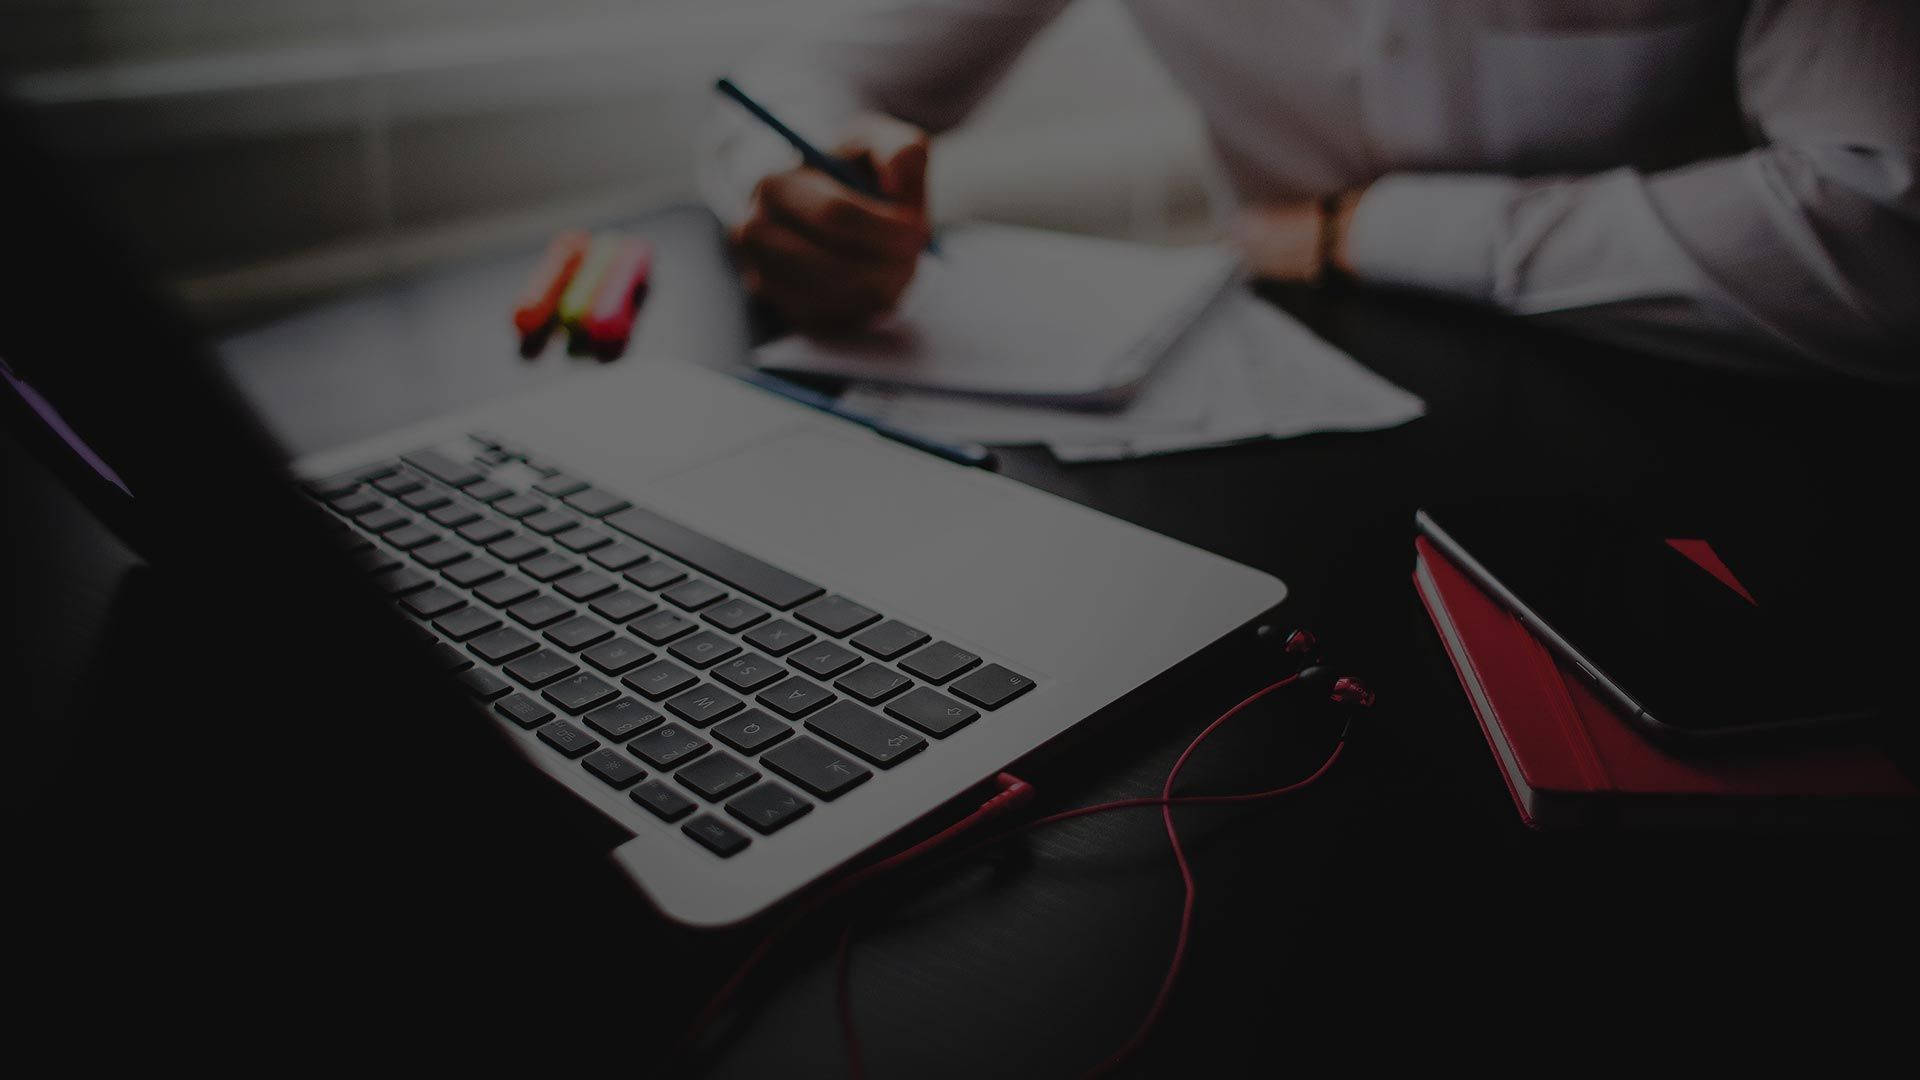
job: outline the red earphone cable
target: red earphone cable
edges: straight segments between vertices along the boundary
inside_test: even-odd
[[[1185,892],[1172,958],[1152,1005],[1126,1043],[1088,1073],[1090,1077],[1110,1072],[1138,1050],[1160,1019],[1183,966],[1190,938],[1197,893],[1196,883],[1172,816],[1174,806],[1243,803],[1275,798],[1306,788],[1321,779],[1338,761],[1345,747],[1345,731],[1326,759],[1308,777],[1280,787],[1251,793],[1173,797],[1170,791],[1193,753],[1218,729],[1249,706],[1298,680],[1297,674],[1278,681],[1245,698],[1215,720],[1191,741],[1170,770],[1159,798],[1145,797],[1113,801],[1061,811],[1025,822],[971,846],[943,861],[964,858],[986,847],[1038,827],[1095,814],[1149,806],[1159,806]],[[852,1011],[850,977],[853,924],[851,920],[841,934],[836,949],[836,1000],[851,1076],[864,1077],[864,1064]],[[911,848],[888,862],[895,866],[920,853]]]

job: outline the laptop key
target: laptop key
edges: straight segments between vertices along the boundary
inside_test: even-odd
[[[427,587],[433,581],[430,577],[410,567],[403,567],[376,574],[372,580],[376,586],[389,596],[398,596]]]
[[[581,654],[584,660],[599,671],[609,675],[618,675],[652,658],[655,654],[652,650],[624,636],[618,636],[596,645]]]
[[[495,607],[505,607],[519,602],[536,594],[537,589],[520,577],[508,576],[489,581],[474,589],[475,594],[488,604]]]
[[[716,752],[702,757],[676,774],[676,779],[709,801],[718,801],[759,778],[761,773],[725,752]]]
[[[487,551],[496,558],[507,563],[517,563],[543,554],[546,550],[545,546],[532,538],[518,535],[509,535],[487,545]]]
[[[703,616],[705,620],[729,632],[738,632],[767,618],[769,613],[764,609],[743,599],[735,598],[708,609]]]
[[[642,508],[631,507],[601,519],[609,525],[708,574],[758,600],[784,611],[823,593],[823,588]]]
[[[610,748],[605,748],[586,755],[582,760],[583,767],[600,779],[617,789],[625,789],[645,776],[646,772],[629,758]]]
[[[584,718],[585,724],[610,740],[621,742],[662,722],[664,715],[634,698],[623,697],[616,701],[590,711]]]
[[[505,665],[506,672],[530,688],[537,688],[578,671],[578,666],[570,657],[545,648],[521,657]]]
[[[887,704],[884,711],[889,715],[904,721],[927,734],[942,738],[978,718],[980,712],[927,687],[920,687]]]
[[[415,524],[409,524],[384,532],[381,538],[392,546],[402,550],[409,550],[430,544],[440,539],[440,534],[428,528]]]
[[[457,676],[471,693],[483,700],[493,700],[511,691],[511,684],[489,671],[476,667]]]
[[[698,625],[674,612],[662,610],[635,620],[629,624],[631,629],[652,644],[659,645],[672,641],[695,630]]]
[[[704,580],[694,579],[667,590],[662,594],[668,601],[685,610],[697,610],[721,599],[727,595],[725,591]]]
[[[466,505],[451,503],[431,511],[428,515],[429,519],[442,527],[455,528],[479,520],[479,513]]]
[[[585,553],[611,543],[611,537],[600,531],[583,527],[567,529],[555,538],[561,546],[576,553]]]
[[[667,701],[666,706],[669,711],[697,727],[705,727],[741,708],[744,702],[733,695],[709,684],[701,684]]]
[[[544,494],[556,497],[564,496],[588,488],[586,482],[562,473],[555,472],[534,485],[534,490]]]
[[[546,510],[521,519],[521,525],[543,536],[552,536],[574,528],[579,524],[578,519],[571,515],[557,510]]]
[[[468,558],[452,565],[442,571],[442,576],[453,583],[465,588],[472,588],[500,576],[504,571],[499,564],[483,558]]]
[[[354,491],[359,487],[360,481],[358,477],[352,474],[344,474],[333,477],[306,481],[302,485],[311,496],[320,500],[330,502]]]
[[[556,720],[539,729],[537,733],[539,738],[569,758],[576,758],[599,747],[599,741],[566,720]]]
[[[672,655],[697,668],[703,668],[734,655],[740,651],[739,647],[727,639],[711,631],[703,631],[675,642],[668,650]]]
[[[757,653],[747,653],[713,669],[711,676],[740,691],[751,692],[786,674],[785,670],[776,663]]]
[[[687,574],[677,568],[661,562],[648,562],[626,573],[627,580],[649,591],[655,591],[685,579]]]
[[[354,559],[363,571],[369,574],[381,573],[398,568],[402,565],[391,553],[374,547],[369,543],[366,547],[355,554]]]
[[[484,503],[490,503],[513,494],[512,489],[491,480],[483,480],[466,486],[462,490],[469,497]]]
[[[832,642],[819,642],[791,656],[788,662],[822,679],[832,677],[859,662],[859,655]]]
[[[350,490],[347,494],[329,500],[328,505],[339,514],[350,518],[356,518],[386,506],[385,502],[370,492]]]
[[[755,754],[792,734],[792,726],[774,718],[759,709],[751,709],[716,725],[711,731],[714,736],[743,753]]]
[[[593,600],[589,605],[589,609],[601,617],[615,623],[622,623],[654,609],[658,605],[643,596],[626,590],[620,590]]]
[[[397,471],[373,482],[374,487],[385,494],[396,497],[421,490],[424,484],[413,474],[402,471]]]
[[[434,647],[437,659],[444,670],[456,672],[465,670],[473,666],[473,661],[462,654],[452,646],[444,643],[436,642]]]
[[[939,684],[980,664],[979,656],[944,641],[939,641],[929,645],[899,663],[902,668],[912,674],[928,682]]]
[[[694,802],[659,780],[650,780],[630,792],[630,798],[665,821],[673,822],[692,812],[696,806]]]
[[[401,497],[402,504],[415,511],[425,513],[451,504],[451,498],[438,488],[423,488]]]
[[[763,754],[760,760],[771,771],[797,784],[814,796],[827,800],[835,799],[871,777],[871,771],[838,750],[801,735]]]
[[[519,519],[539,513],[546,509],[546,504],[541,500],[525,494],[516,494],[496,501],[490,505],[494,511],[507,517]]]
[[[872,626],[855,635],[851,641],[855,646],[883,660],[890,660],[924,643],[929,639],[929,635],[900,621],[889,619]]]
[[[788,718],[797,718],[834,700],[835,695],[823,688],[807,680],[796,676],[787,678],[759,694],[756,700]]]
[[[1033,681],[998,664],[990,664],[954,682],[950,688],[951,692],[962,699],[989,710],[997,709],[1033,687]]]
[[[482,480],[484,476],[468,462],[457,460],[435,449],[427,449],[401,456],[403,460],[445,484],[457,488]]]
[[[475,638],[467,643],[468,649],[489,663],[502,664],[535,649],[539,645],[535,639],[513,628],[504,627]]]
[[[538,555],[519,564],[519,570],[537,581],[544,582],[554,581],[578,571],[578,564],[556,553]]]
[[[479,607],[464,607],[433,620],[433,625],[440,632],[457,641],[464,641],[477,635],[496,629],[502,625],[501,620],[490,611]]]
[[[547,629],[544,634],[548,640],[570,651],[576,651],[598,643],[612,636],[613,631],[603,623],[586,615],[576,615]]]
[[[421,618],[432,618],[464,605],[464,598],[450,590],[438,585],[409,594],[399,601],[409,612]]]
[[[767,781],[753,787],[724,805],[728,813],[763,835],[771,834],[809,812],[813,808],[811,804],[776,782]]]
[[[380,534],[412,524],[412,519],[400,510],[389,505],[355,517],[355,522],[362,529],[372,533]]]
[[[751,839],[715,815],[708,813],[694,818],[682,825],[682,831],[713,853],[723,858],[731,857],[750,845]]]
[[[706,751],[711,744],[683,725],[667,724],[640,735],[628,744],[628,751],[658,768],[665,768],[691,759]]]
[[[551,596],[538,595],[530,599],[524,600],[508,608],[508,614],[517,621],[533,629],[541,629],[573,614],[571,606]]]
[[[555,586],[556,590],[568,598],[578,602],[586,602],[613,590],[615,586],[611,579],[602,574],[590,571],[583,573],[577,573],[567,577]]]
[[[879,613],[837,594],[818,599],[795,612],[800,620],[836,637],[842,637],[879,620]]]
[[[440,569],[462,560],[469,558],[470,552],[466,546],[454,540],[441,539],[434,542],[411,550],[411,558],[430,569]]]
[[[569,494],[562,499],[565,503],[581,513],[596,518],[626,508],[630,503],[612,494],[595,488],[586,488]]]
[[[887,768],[925,748],[926,740],[920,735],[852,702],[843,700],[826,707],[806,722],[808,728],[853,751],[874,764]]]
[[[815,639],[815,634],[783,619],[777,619],[754,628],[743,636],[748,642],[774,656],[781,656]]]
[[[870,662],[848,673],[835,682],[835,686],[867,704],[876,704],[912,685],[909,679],[880,664]]]
[[[625,676],[622,681],[628,687],[652,700],[658,700],[685,688],[697,681],[696,676],[668,660],[658,660]]]
[[[555,714],[552,709],[524,694],[517,692],[494,704],[495,710],[524,729],[533,729],[554,718]]]
[[[619,695],[616,689],[593,674],[583,672],[562,679],[543,690],[543,697],[570,714],[576,715],[612,700]]]
[[[628,543],[613,543],[596,549],[588,557],[595,563],[611,571],[620,572],[644,562],[648,557],[644,552]]]
[[[513,535],[512,530],[499,522],[491,519],[482,519],[459,526],[456,531],[461,538],[478,545],[486,545]]]

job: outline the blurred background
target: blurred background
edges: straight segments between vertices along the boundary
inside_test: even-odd
[[[610,222],[665,203],[693,199],[698,130],[715,104],[710,81],[814,25],[876,0],[0,0],[0,65],[10,94],[39,112],[60,145],[100,186],[99,196],[135,230],[132,239],[196,315],[213,327],[241,323],[329,293],[449,259],[540,245],[556,228]],[[1157,241],[1205,233],[1215,192],[1200,122],[1146,49],[1116,0],[1081,0],[1029,50],[1018,69],[965,130],[935,145],[934,213],[942,219],[987,218]]]

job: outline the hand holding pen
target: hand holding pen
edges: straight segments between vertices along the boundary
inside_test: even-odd
[[[922,130],[889,117],[865,116],[830,156],[818,150],[725,79],[718,87],[802,152],[802,166],[765,177],[756,188],[748,217],[729,234],[749,289],[795,328],[816,334],[859,328],[893,309],[911,281],[921,253],[931,246],[931,234],[926,205],[928,138]]]

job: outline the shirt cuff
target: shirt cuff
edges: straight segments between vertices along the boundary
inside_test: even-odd
[[[1522,181],[1496,175],[1398,174],[1376,181],[1359,201],[1345,237],[1346,259],[1355,277],[1370,283],[1438,292],[1484,301],[1493,300],[1496,282],[1496,254],[1510,208],[1525,186]]]

